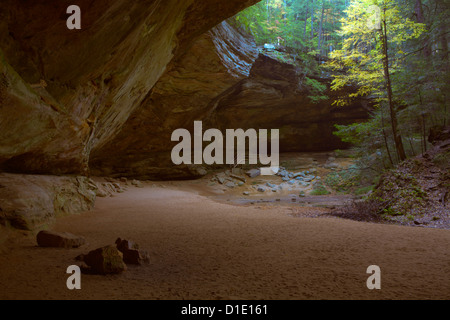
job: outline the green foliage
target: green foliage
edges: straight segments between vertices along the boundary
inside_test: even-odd
[[[354,193],[357,195],[363,195],[367,194],[375,189],[375,185],[371,185],[369,186],[363,187],[356,190],[355,191]]]
[[[316,1],[304,0],[264,0],[236,15],[236,19],[247,31],[252,33],[258,45],[264,45],[265,43],[276,44],[309,52],[314,55],[326,55],[340,45],[340,38],[337,32],[340,27],[340,19],[342,17],[348,1],[344,0],[325,1],[325,0]]]
[[[314,103],[318,103],[321,101],[327,100],[329,98],[323,93],[327,90],[327,86],[316,80],[308,77],[306,77],[306,84],[309,90],[309,91],[313,94],[307,97]]]
[[[357,167],[358,166],[353,165],[348,168],[344,170],[335,171],[328,174],[325,180],[325,184],[339,192],[347,193],[355,189],[355,187],[360,185],[360,172]]]
[[[337,106],[344,106],[356,98],[369,97],[373,103],[370,107],[370,119],[366,122],[343,125],[337,125],[335,134],[344,141],[353,145],[353,153],[356,159],[360,189],[373,184],[383,173],[399,164],[405,155],[399,155],[398,139],[393,138],[400,136],[408,158],[425,152],[429,145],[426,137],[431,126],[450,124],[448,96],[450,89],[448,42],[447,27],[450,23],[450,8],[443,0],[417,0],[411,1],[389,0],[337,0],[333,1],[311,0],[264,0],[239,14],[235,17],[255,38],[258,45],[273,44],[285,54],[277,51],[270,53],[280,61],[295,64],[303,75],[303,86],[311,92],[309,97],[315,104],[326,99],[326,89],[319,79],[325,76],[333,76],[332,90],[347,92],[333,103]],[[353,178],[333,175],[329,177],[329,183],[338,190],[354,190],[356,185],[350,187]],[[372,20],[373,11],[368,9],[374,4],[381,9],[381,30],[370,28],[368,22]],[[434,160],[445,165],[447,159],[443,156]],[[388,99],[388,86],[393,95]],[[382,46],[386,41],[387,50]],[[356,90],[347,90],[350,86]]]
[[[391,72],[394,74],[402,70],[401,59],[405,56],[404,43],[409,40],[419,38],[425,30],[425,26],[415,22],[402,15],[393,0],[376,1],[372,0],[353,0],[346,12],[347,16],[341,20],[342,26],[340,33],[343,38],[342,48],[331,53],[331,59],[325,66],[331,70],[344,72],[334,76],[332,90],[339,90],[349,84],[357,85],[358,89],[356,93],[349,94],[351,98],[372,94],[378,98],[379,103],[386,102],[385,77],[383,70],[383,63],[382,32],[370,28],[369,23],[372,13],[368,8],[372,5],[380,5],[382,10],[382,20],[386,22],[389,53]],[[346,100],[337,100],[336,104],[340,105],[344,104]]]
[[[367,22],[372,13],[367,9],[371,5],[378,5],[381,9],[382,30],[385,21],[388,47],[387,54],[389,60],[388,69],[390,73],[394,107],[393,111],[398,121],[398,128],[407,156],[414,156],[425,151],[428,146],[426,141],[428,130],[431,126],[449,123],[448,98],[446,92],[450,92],[448,71],[448,51],[444,45],[434,44],[447,53],[445,60],[442,54],[430,52],[428,56],[424,55],[423,48],[430,44],[430,40],[438,27],[442,30],[448,19],[449,10],[439,1],[423,0],[424,7],[435,7],[434,12],[426,12],[425,23],[418,23],[417,18],[410,13],[417,11],[418,0],[408,3],[391,0],[353,0],[350,5],[342,22],[341,34],[343,41],[342,47],[330,54],[331,59],[324,65],[334,75],[332,90],[341,90],[350,85],[357,87],[357,91],[335,101],[336,106],[345,106],[353,97],[370,96],[375,103],[369,122],[337,126],[336,136],[355,146],[355,153],[361,165],[380,174],[383,170],[391,168],[400,162],[393,134],[391,111],[388,104],[387,81],[384,71],[384,60],[385,56],[382,44],[384,35],[383,31],[370,29]],[[436,40],[443,35],[439,33],[434,36]],[[433,15],[440,18],[437,20],[430,19]],[[448,14],[437,13],[437,10],[442,10]]]
[[[327,195],[331,193],[327,190],[327,188],[321,183],[319,183],[314,186],[314,190],[309,194],[311,195],[316,196],[323,195]]]

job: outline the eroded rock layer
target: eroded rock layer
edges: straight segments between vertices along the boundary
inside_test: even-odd
[[[0,128],[0,169],[28,173],[65,174],[69,173],[84,174],[88,173],[88,161],[91,152],[97,150],[109,142],[116,136],[135,109],[139,107],[174,56],[182,54],[196,38],[220,22],[257,1],[226,0],[168,0],[164,1],[150,0],[129,1],[119,0],[80,0],[76,2],[82,12],[82,30],[68,30],[66,26],[66,10],[72,1],[22,1],[8,0],[2,2],[0,13]]]
[[[37,175],[31,175],[0,173],[0,224],[5,225],[10,225],[18,229],[31,230],[44,227],[53,221],[58,215],[79,213],[90,210],[94,206],[97,186],[86,177],[64,177]]]
[[[210,106],[211,102],[230,88],[249,76],[253,63],[257,57],[258,53],[256,46],[252,37],[241,33],[224,21],[209,32],[202,35],[190,48],[185,54],[171,63],[166,72],[160,79],[144,102],[131,116],[119,135],[103,148],[94,151],[91,157],[91,169],[94,174],[101,175],[125,176],[138,177],[142,179],[165,179],[188,178],[196,177],[200,174],[195,166],[176,166],[171,163],[171,149],[176,143],[171,143],[171,136],[173,131],[179,128],[192,129],[194,121],[206,119],[212,110]]]

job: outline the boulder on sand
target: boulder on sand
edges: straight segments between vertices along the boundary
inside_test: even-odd
[[[139,250],[139,245],[131,241],[127,240],[123,240],[119,238],[115,241],[117,249],[123,254],[123,259],[126,264],[140,265],[144,263],[149,264],[149,254],[145,251]]]
[[[37,242],[40,247],[68,248],[77,248],[85,244],[85,238],[68,233],[61,233],[50,231],[40,231],[37,235]]]
[[[89,267],[88,271],[91,273],[104,275],[109,274],[118,274],[123,272],[127,270],[127,267],[123,259],[123,254],[114,246],[108,246],[101,248],[97,249],[90,252],[86,255],[82,256],[83,260]]]

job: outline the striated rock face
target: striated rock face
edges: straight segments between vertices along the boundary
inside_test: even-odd
[[[172,62],[164,75],[160,79],[142,105],[132,114],[119,135],[104,147],[94,151],[91,156],[91,169],[94,174],[101,175],[128,176],[144,179],[157,179],[190,178],[201,175],[197,167],[179,166],[172,165],[170,154],[171,150],[177,143],[171,143],[171,136],[173,131],[179,128],[191,129],[195,120],[206,119],[212,110],[210,103],[228,89],[249,76],[251,67],[258,54],[253,38],[241,33],[225,21],[199,38],[184,55]]]
[[[334,124],[349,124],[368,118],[369,100],[362,98],[351,101],[349,105],[344,107],[332,107],[332,101],[337,97],[345,93],[330,91],[331,78],[315,78],[329,89],[325,93],[330,99],[315,103],[308,97],[312,95],[306,84],[306,79],[302,69],[298,69],[293,65],[281,62],[265,55],[261,54],[252,67],[250,76],[237,84],[216,100],[212,106],[214,109],[209,120],[212,126],[223,130],[229,128],[280,129],[280,151],[326,151],[349,147],[333,134],[335,130]]]
[[[257,1],[227,0],[168,0],[164,1],[150,0],[129,1],[121,0],[80,0],[76,2],[82,12],[82,30],[67,30],[66,25],[66,9],[72,2],[67,0],[57,1],[25,1],[7,0],[2,2],[0,13],[0,125],[0,169],[25,173],[66,174],[70,173],[87,174],[90,153],[103,147],[117,135],[129,117],[142,103],[173,57],[178,56],[188,49],[192,41],[218,23]]]
[[[85,177],[68,177],[42,176],[0,173],[0,224],[8,224],[16,228],[26,230],[32,230],[45,225],[54,221],[55,217],[62,214],[67,214],[80,213],[89,210],[94,206],[96,195],[96,186]]]

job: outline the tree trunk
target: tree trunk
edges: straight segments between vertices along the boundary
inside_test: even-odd
[[[444,72],[447,73],[449,68],[448,47],[448,43],[446,35],[447,29],[445,24],[442,24],[440,28],[441,36],[440,35],[441,49],[441,57],[443,61],[444,67]]]
[[[421,109],[421,118],[422,136],[422,141],[423,145],[422,150],[423,148],[422,156],[427,150],[427,143],[426,130],[425,113],[422,96],[421,94],[421,90],[419,87],[418,91]]]
[[[311,15],[311,40],[313,40],[314,36],[314,0],[312,0]]]
[[[417,22],[425,24],[425,20],[424,16],[422,3],[421,0],[416,0],[415,9],[415,13]],[[431,49],[430,40],[429,36],[426,36],[424,42],[425,46],[423,50],[423,54],[426,58],[431,56],[432,51]]]
[[[388,96],[388,103],[390,111],[391,117],[391,122],[393,133],[394,140],[399,160],[403,161],[407,159],[403,144],[401,136],[398,129],[398,123],[397,116],[393,101],[392,85],[390,76],[389,65],[388,47],[387,36],[387,30],[386,15],[383,21],[384,30],[381,30],[382,35],[383,51],[383,56],[384,74],[386,83],[386,87]]]
[[[382,130],[383,136],[385,145],[390,162],[393,167],[394,165],[394,163],[390,152],[387,135],[385,128],[384,121],[384,113],[382,107],[379,108],[381,108],[381,112]]]
[[[310,8],[306,7],[305,23],[304,28],[304,41],[306,44],[307,40],[306,32],[307,30],[307,21],[309,14],[308,16],[309,12],[308,9]]]
[[[325,9],[325,3],[323,0],[322,5],[322,11],[320,24],[319,28],[318,43],[318,50],[320,56],[321,43],[321,41],[323,30],[323,24]]]

